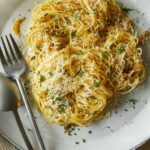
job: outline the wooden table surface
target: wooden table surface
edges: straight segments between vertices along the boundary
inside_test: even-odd
[[[149,141],[144,144],[144,145],[137,149],[138,150],[150,150],[150,139]]]

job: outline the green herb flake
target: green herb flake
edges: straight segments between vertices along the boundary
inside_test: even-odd
[[[63,105],[61,105],[60,108],[60,113],[64,113],[65,112],[65,108],[67,108]]]
[[[75,129],[76,128],[71,128],[71,131],[74,131]]]
[[[72,136],[71,131],[68,131],[68,135],[71,136]]]
[[[34,56],[30,58],[32,59],[30,60],[35,60],[35,56]]]
[[[78,75],[81,77],[83,77],[84,73],[81,69]]]
[[[40,75],[40,72],[38,70],[37,75]]]
[[[72,31],[74,32],[71,32],[71,36],[73,39],[76,35],[76,31]]]
[[[51,15],[51,19],[56,19],[56,15]]]
[[[118,53],[121,54],[125,51],[125,46],[121,46],[121,47],[117,49]]]
[[[84,52],[80,50],[76,52],[76,55],[80,55],[78,56],[84,55]]]
[[[60,4],[62,3],[58,1],[58,2],[55,3]]]
[[[44,76],[42,75],[40,75],[40,82],[44,82],[46,80]]]
[[[35,46],[38,47],[36,48],[40,50],[41,48],[41,46],[40,45]]]
[[[106,51],[102,52],[101,53],[103,58],[105,58],[108,54],[108,52]]]
[[[57,101],[61,101],[62,99],[62,97],[60,96],[58,96],[54,99]]]
[[[80,71],[77,72],[74,77],[78,76],[83,77],[84,73],[81,69]]]
[[[49,74],[52,78],[53,74],[54,76],[53,72],[49,72]]]
[[[123,10],[126,14],[127,13],[131,11],[134,11],[134,9],[128,8],[123,8]]]
[[[123,110],[127,112],[128,110],[129,109],[125,109]]]
[[[135,99],[131,99],[128,101],[134,105],[136,104],[137,100]]]
[[[79,143],[80,142],[76,142],[74,143],[78,145]]]
[[[91,134],[92,134],[92,131],[90,129],[88,133]]]
[[[103,49],[108,50],[108,47],[106,46],[103,47],[105,48]]]
[[[26,80],[24,83],[24,86],[28,86],[30,84],[30,80]]]
[[[100,82],[98,81],[94,81],[93,86],[94,87],[96,88],[100,86]]]
[[[71,23],[71,22],[66,16],[65,18],[66,22],[69,26]]]
[[[86,140],[85,139],[81,140],[84,142],[82,143],[86,143]]]
[[[108,129],[111,129],[109,128],[111,127],[107,126]]]
[[[97,8],[94,8],[93,11],[96,15],[97,12]]]

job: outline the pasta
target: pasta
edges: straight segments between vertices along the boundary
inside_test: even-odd
[[[29,90],[40,110],[51,123],[65,125],[73,124],[81,126],[86,125],[97,119],[103,117],[105,108],[112,100],[115,95],[125,94],[131,91],[145,79],[146,75],[146,70],[141,57],[142,53],[142,50],[139,45],[139,40],[134,31],[131,20],[123,13],[120,7],[115,0],[47,0],[34,8],[27,32],[26,31],[27,42],[29,49],[24,52],[25,59],[28,64],[29,69],[24,78],[24,81],[30,80]]]

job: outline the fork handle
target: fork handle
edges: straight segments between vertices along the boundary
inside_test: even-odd
[[[24,102],[24,104],[26,108],[27,112],[33,127],[34,131],[35,134],[40,148],[40,150],[46,150],[44,144],[40,133],[34,117],[33,113],[31,109],[27,95],[24,89],[24,88],[21,78],[15,78],[17,84],[21,95]]]

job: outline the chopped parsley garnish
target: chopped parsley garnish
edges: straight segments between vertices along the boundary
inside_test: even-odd
[[[68,131],[68,135],[71,136],[72,136],[71,131]]]
[[[96,15],[97,12],[97,8],[94,8],[93,11]]]
[[[75,142],[75,144],[79,144],[79,142]]]
[[[74,32],[71,32],[71,36],[73,39],[76,35],[76,31],[72,31]]]
[[[71,128],[71,131],[74,131],[75,129],[76,128]]]
[[[49,72],[49,76],[50,74],[51,78],[54,74],[51,72]]]
[[[56,19],[56,15],[51,15],[51,19]]]
[[[30,60],[35,60],[35,56],[34,56],[30,58],[32,59]]]
[[[60,4],[62,3],[58,1],[58,2],[55,3]]]
[[[128,110],[129,109],[125,109],[123,110],[127,112]]]
[[[87,133],[92,134],[92,131],[91,130]]]
[[[24,83],[24,86],[28,86],[30,82],[30,80],[26,80]]]
[[[64,113],[66,108],[66,106],[62,105],[60,107],[60,113]]]
[[[137,100],[133,99],[130,99],[129,102],[131,102],[134,106],[136,104]]]
[[[39,45],[37,45],[37,49],[39,49],[40,51],[41,47],[40,45]]]
[[[86,143],[86,140],[85,139],[81,140],[84,142],[82,143]]]
[[[131,11],[134,11],[134,9],[128,8],[123,8],[123,10],[126,14],[127,13]]]
[[[81,69],[78,74],[81,78],[84,74],[84,73]]]
[[[62,97],[60,96],[58,96],[54,99],[57,101],[61,101],[62,99]]]
[[[75,77],[78,76],[83,77],[84,73],[81,69],[80,71],[77,72],[75,76]]]
[[[38,70],[37,74],[39,77],[40,82],[44,82],[46,79],[43,75],[42,76]]]
[[[137,102],[137,100],[135,99],[130,99],[129,102],[131,103],[133,108],[135,109],[135,105]]]
[[[40,72],[38,70],[37,75],[40,75]]]
[[[94,81],[93,86],[94,87],[96,88],[100,86],[100,82],[98,81]]]
[[[66,21],[67,24],[71,24],[71,21],[66,17],[64,17]]]
[[[123,44],[121,47],[117,49],[118,53],[121,54],[125,51],[125,46]]]
[[[78,50],[76,54],[79,55],[84,55],[84,52],[80,50],[79,52]]]
[[[111,129],[109,128],[111,127],[107,126],[108,129]]]
[[[46,80],[44,76],[42,75],[40,75],[40,82],[44,82]]]
[[[103,58],[105,58],[107,56],[108,52],[106,51],[102,52],[101,51],[102,57]]]

